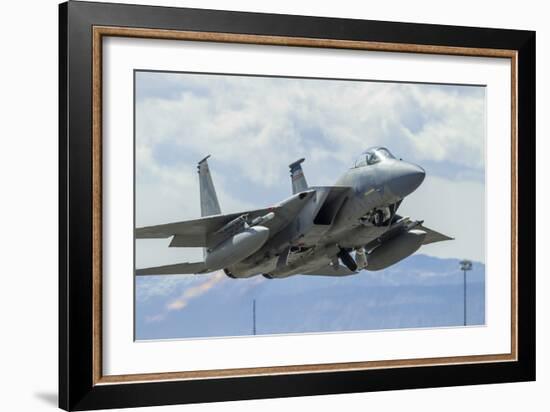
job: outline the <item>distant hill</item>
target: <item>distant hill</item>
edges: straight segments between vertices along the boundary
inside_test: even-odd
[[[136,282],[136,339],[158,339],[252,335],[252,301],[256,299],[256,334],[271,334],[450,326],[463,325],[463,276],[459,268],[459,259],[442,259],[419,254],[410,257],[390,268],[377,272],[364,271],[356,275],[338,278],[332,277],[296,276],[285,279],[268,280],[260,276],[249,279],[230,279],[219,273],[202,276],[163,276],[138,278]],[[474,261],[473,270],[468,273],[467,292],[468,325],[485,323],[485,265]]]

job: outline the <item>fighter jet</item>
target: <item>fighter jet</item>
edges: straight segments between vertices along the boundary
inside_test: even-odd
[[[363,152],[352,167],[331,186],[308,187],[302,167],[303,158],[289,164],[293,195],[272,207],[222,215],[208,164],[208,156],[198,162],[201,214],[202,218],[135,229],[135,239],[172,238],[169,247],[202,247],[204,260],[135,270],[137,275],[202,274],[222,270],[230,278],[247,278],[261,274],[268,279],[284,278],[294,275],[345,276],[359,273],[361,270],[376,271],[389,267],[416,252],[422,245],[453,239],[426,227],[422,222],[398,215],[397,211],[404,198],[415,191],[425,179],[425,171],[419,166],[396,158],[386,147],[374,147]]]

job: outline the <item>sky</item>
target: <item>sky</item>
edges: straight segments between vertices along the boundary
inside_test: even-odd
[[[198,177],[196,171],[197,162],[210,153],[209,164],[223,214],[267,207],[292,195],[288,164],[304,156],[303,170],[310,186],[332,185],[366,148],[379,145],[387,147],[395,156],[422,166],[427,172],[422,185],[404,200],[398,211],[401,215],[424,221],[424,225],[453,237],[453,241],[424,246],[417,253],[438,258],[468,259],[485,263],[485,88],[480,86],[439,85],[343,80],[311,79],[135,71],[135,142],[136,158],[135,209],[137,227],[173,222],[200,217]],[[202,249],[167,247],[171,239],[161,240],[140,240],[136,242],[136,268],[202,260]],[[204,280],[184,280],[178,283],[182,296],[201,296],[223,280],[219,273]],[[137,285],[156,290],[175,288],[174,278],[163,277]],[[165,301],[165,308],[174,303],[176,310],[184,309],[178,301]],[[162,320],[162,312],[144,315]]]
[[[426,170],[426,179],[419,189],[404,200],[399,213],[424,221],[427,226],[453,237],[454,241],[423,247],[422,253],[440,257],[461,257],[484,262],[485,140],[485,87],[459,86],[216,75],[148,72],[138,71],[136,76],[136,223],[138,227],[200,217],[196,162],[211,153],[210,167],[223,214],[274,205],[291,194],[288,164],[302,157],[306,158],[303,168],[309,185],[330,185],[353,164],[358,155],[370,146],[381,145],[390,149],[395,156],[420,165]],[[182,261],[182,257],[200,258],[202,252],[195,250],[167,250],[168,241],[138,241],[136,257],[138,267]]]

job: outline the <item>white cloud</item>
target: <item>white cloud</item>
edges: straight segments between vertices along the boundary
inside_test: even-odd
[[[153,145],[168,141],[197,153],[209,153],[220,156],[252,181],[272,186],[280,178],[279,169],[281,164],[287,164],[307,148],[315,147],[319,158],[330,158],[349,165],[352,156],[371,145],[384,144],[397,151],[405,158],[412,151],[419,160],[450,161],[470,167],[483,167],[484,151],[483,90],[478,88],[457,92],[456,87],[363,82],[306,80],[290,79],[210,76],[174,74],[174,78],[179,78],[182,91],[177,99],[164,99],[159,96],[139,99],[137,110],[138,132],[138,147]],[[208,94],[193,92],[199,85],[202,90],[209,90]],[[312,133],[317,135],[309,136],[303,134]]]

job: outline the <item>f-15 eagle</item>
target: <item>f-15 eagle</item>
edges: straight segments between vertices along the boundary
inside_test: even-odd
[[[301,164],[304,158],[289,165],[293,195],[272,207],[222,215],[208,164],[209,155],[198,163],[201,212],[202,218],[153,226],[137,228],[135,232],[136,239],[171,238],[170,247],[203,247],[204,261],[188,262],[135,270],[138,275],[199,274],[222,270],[231,278],[248,278],[259,274],[270,279],[297,275],[342,276],[355,274],[362,270],[377,271],[388,267],[416,252],[422,245],[453,239],[426,227],[422,222],[398,215],[397,211],[403,200],[420,186],[425,177],[425,171],[419,166],[396,158],[385,147],[374,147],[363,152],[352,167],[331,186],[308,187]]]

